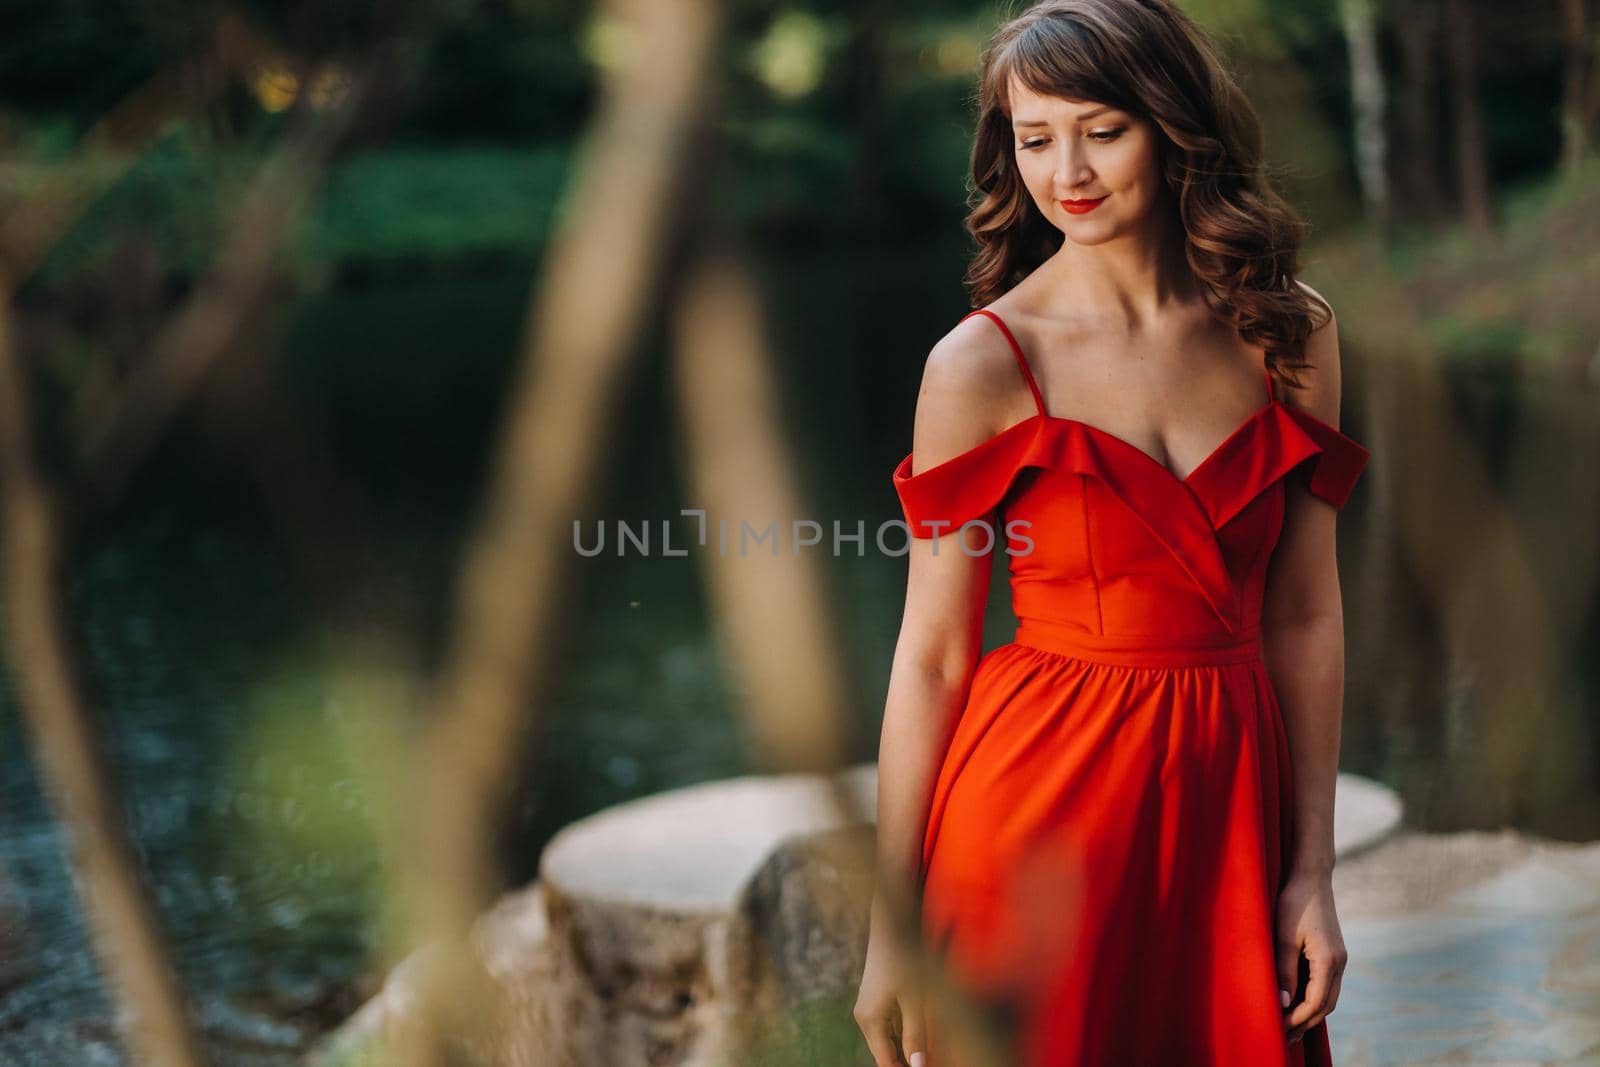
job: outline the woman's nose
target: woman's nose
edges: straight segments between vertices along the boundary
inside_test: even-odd
[[[1083,188],[1091,179],[1092,175],[1080,147],[1073,145],[1065,145],[1058,155],[1055,179],[1059,188],[1067,191]]]

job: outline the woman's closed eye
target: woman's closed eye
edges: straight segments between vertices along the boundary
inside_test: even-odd
[[[1108,130],[1095,131],[1087,135],[1089,139],[1105,143],[1115,140],[1125,131],[1121,128],[1116,128]],[[1041,147],[1049,142],[1047,138],[1035,138],[1021,143],[1019,147],[1023,149],[1033,149]]]

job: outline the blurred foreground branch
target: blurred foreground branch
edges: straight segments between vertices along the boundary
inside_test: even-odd
[[[613,0],[604,14],[616,50],[606,68],[599,111],[583,143],[569,209],[551,245],[525,325],[519,374],[514,383],[480,522],[468,545],[454,603],[454,625],[419,758],[410,888],[418,934],[430,944],[411,1033],[395,1053],[413,1066],[437,1063],[444,1038],[484,1003],[465,934],[498,887],[491,851],[497,812],[510,783],[528,710],[546,679],[554,623],[562,617],[572,522],[583,510],[605,454],[617,398],[664,261],[680,196],[690,195],[693,135],[704,102],[721,13],[713,0]]]
[[[831,614],[824,573],[799,551],[799,521],[805,513],[803,495],[782,436],[783,412],[772,370],[775,361],[764,337],[760,299],[749,265],[732,244],[707,243],[686,274],[673,319],[678,398],[694,500],[704,511],[701,544],[720,546],[704,554],[716,626],[732,656],[731,670],[740,687],[737,706],[763,771],[825,774],[840,826],[871,825],[840,771],[845,752],[850,686],[836,620]],[[913,900],[885,893],[892,925],[914,954],[930,1001],[972,1063],[1002,1067],[1001,1035],[962,994],[920,937]],[[721,551],[722,537],[708,532],[725,522],[742,544],[745,522],[773,534],[775,545],[793,536],[794,552],[771,554]],[[831,544],[832,530],[821,529],[818,544]]]
[[[152,79],[85,134],[63,181],[50,183],[11,210],[0,226],[0,521],[3,525],[8,650],[41,776],[59,822],[72,842],[72,864],[94,946],[136,1061],[164,1067],[199,1067],[204,1053],[135,853],[110,766],[94,728],[87,679],[68,608],[64,575],[84,501],[104,507],[114,501],[137,462],[271,291],[278,251],[332,152],[347,138],[375,86],[391,87],[397,50],[382,47],[341,104],[314,116],[304,113],[299,136],[265,172],[234,226],[217,267],[166,328],[147,367],[140,369],[117,406],[84,426],[82,481],[68,492],[52,485],[41,464],[29,376],[11,330],[12,297],[18,286],[104,190],[145,152],[169,121],[218,91],[218,73],[238,73],[261,46],[240,19],[224,18],[214,38],[214,52]]]
[[[108,982],[108,994],[127,1023],[127,1037],[137,1061],[163,1067],[197,1067],[203,1060],[159,920],[141,876],[106,759],[94,729],[63,585],[63,505],[42,474],[34,450],[28,383],[11,338],[8,291],[0,285],[0,536],[3,540],[7,647],[12,670],[19,681],[22,711],[52,806],[71,843],[72,863],[95,949]]]
[[[772,357],[762,337],[759,298],[748,269],[730,249],[707,252],[691,270],[675,313],[677,384],[694,499],[705,511],[706,528],[725,522],[737,532],[747,522],[758,529],[773,525],[778,546],[803,514],[800,490],[779,430],[783,416],[772,379]],[[847,691],[835,621],[829,613],[822,572],[797,550],[791,553],[706,552],[707,576],[717,623],[733,655],[733,671],[743,685],[740,706],[764,771],[830,773],[841,768]],[[848,790],[834,790],[843,803],[850,803]],[[829,544],[830,531],[821,530],[818,544]]]

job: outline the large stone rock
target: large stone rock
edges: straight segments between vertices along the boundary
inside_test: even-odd
[[[753,994],[747,1006],[763,1011],[784,1011],[805,1002],[835,995],[854,986],[864,966],[875,862],[872,826],[856,826],[791,838],[780,843],[752,879],[742,897],[739,913],[756,949],[743,961],[749,969],[745,985]]]
[[[780,845],[875,818],[875,764],[845,771],[837,793],[822,776],[758,776],[703,784],[623,805],[568,826],[550,842],[541,860],[540,879],[546,889],[552,933],[581,971],[581,985],[602,1011],[582,1016],[588,1026],[567,1038],[572,1053],[590,1063],[720,1065],[745,1041],[744,1021],[783,1001],[770,990],[776,972],[759,962],[769,953],[746,905],[746,893]]]

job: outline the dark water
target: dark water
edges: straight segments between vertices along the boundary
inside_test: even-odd
[[[104,728],[144,862],[219,1063],[272,1065],[293,1063],[310,1040],[360,1002],[387,900],[380,875],[373,804],[346,729],[332,662],[288,555],[234,472],[208,462],[192,438],[175,442],[123,512],[89,544],[72,586],[77,622],[88,647]],[[424,646],[445,629],[452,561],[476,488],[528,282],[515,277],[330,295],[310,306],[290,336],[298,392],[346,471],[370,492],[397,596],[412,600]],[[573,818],[638,795],[751,769],[692,555],[582,561],[564,665],[508,822],[507,880],[527,878],[545,839]],[[898,515],[888,472],[909,446],[912,406],[925,350],[962,313],[956,251],[835,261],[792,256],[768,268],[791,434],[816,520],[875,523]],[[8,690],[0,723],[0,890],[11,919],[0,924],[0,1063],[72,1066],[121,1062],[65,863],[65,843],[40,793]],[[868,548],[867,557],[829,558],[826,568],[857,694],[854,759],[871,759],[904,590],[904,562]],[[596,515],[657,522],[692,504],[678,488],[671,396],[659,351],[647,353],[611,448],[614,477]],[[1431,744],[1450,711],[1418,700],[1401,723],[1362,694],[1381,692],[1380,664],[1352,658],[1344,765],[1432,799],[1429,815],[1447,824],[1452,810],[1434,788],[1446,750]],[[1575,664],[1563,715],[1583,717],[1596,689]],[[988,644],[1007,639],[1010,618],[999,596],[989,610]],[[1346,603],[1351,628],[1376,619],[1377,606]],[[1346,537],[1347,575],[1365,567],[1359,538]],[[1360,529],[1366,504],[1358,493],[1340,530]],[[1494,411],[1476,409],[1468,394],[1465,416],[1493,421]],[[1570,795],[1555,791],[1548,805],[1570,811]],[[1531,803],[1529,822],[1555,818]]]
[[[320,1013],[342,1008],[338,986],[352,977],[363,948],[360,886],[370,875],[371,861],[347,854],[286,848],[316,797],[286,795],[271,782],[278,768],[256,760],[261,754],[294,773],[296,756],[282,746],[266,753],[258,740],[278,722],[312,723],[327,712],[314,675],[295,662],[294,622],[281,573],[269,551],[223,532],[182,527],[155,512],[97,548],[76,580],[74,597],[104,713],[102,723],[144,864],[192,988],[205,989],[201,1019],[235,1064],[285,1062]],[[6,990],[0,997],[0,1063],[117,1063],[115,1041],[65,864],[65,843],[40,793],[9,696],[0,731],[0,875],[20,943],[4,945]]]

